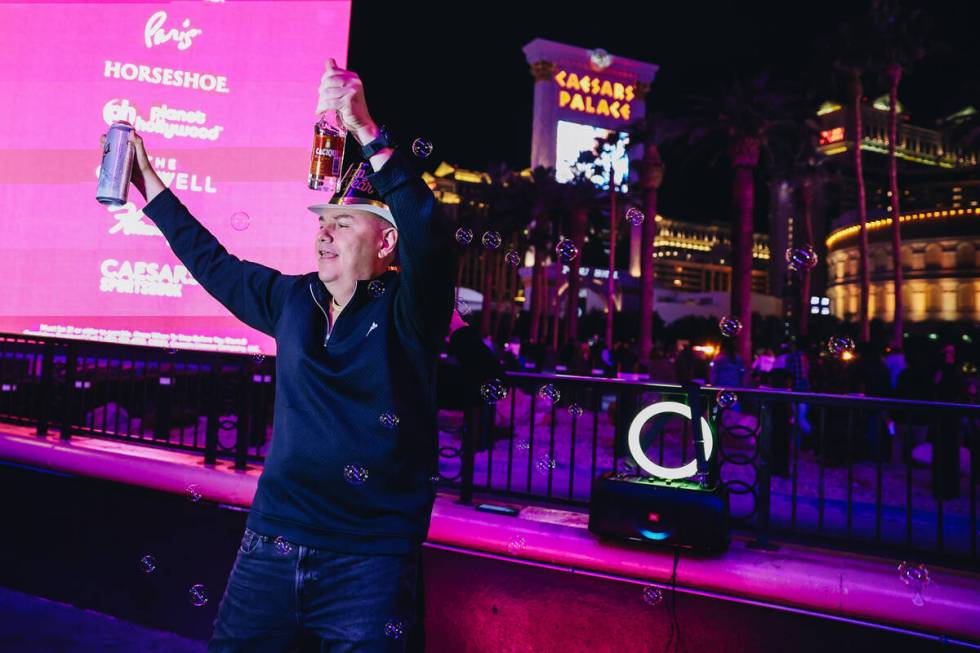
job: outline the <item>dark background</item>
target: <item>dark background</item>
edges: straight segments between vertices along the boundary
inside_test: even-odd
[[[531,134],[533,81],[521,47],[539,37],[657,64],[660,68],[647,100],[647,109],[682,115],[690,94],[707,94],[730,79],[768,69],[776,82],[790,89],[806,88],[819,97],[842,97],[831,68],[828,44],[840,24],[867,7],[867,0],[810,3],[784,2],[470,3],[380,3],[361,0],[353,3],[349,64],[363,79],[373,118],[389,127],[403,146],[420,136],[430,139],[435,151],[420,165],[431,170],[443,160],[470,169],[485,169],[500,161],[518,169],[529,166]],[[933,34],[948,47],[905,73],[899,97],[915,125],[932,126],[935,120],[977,101],[980,58],[972,3],[906,1],[903,6],[923,8],[934,25]],[[667,171],[660,199],[660,212],[671,218],[701,222],[730,220],[730,174],[723,161],[713,168],[705,164],[680,168],[682,152],[665,153]],[[881,80],[870,74],[865,77],[865,93],[872,99],[888,91]]]

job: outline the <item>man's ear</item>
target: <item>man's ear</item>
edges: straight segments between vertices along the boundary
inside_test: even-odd
[[[397,245],[398,235],[397,229],[393,227],[385,227],[381,233],[381,246],[379,250],[378,257],[382,259],[386,258],[394,253]]]

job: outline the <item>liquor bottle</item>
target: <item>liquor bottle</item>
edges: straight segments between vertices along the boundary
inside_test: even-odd
[[[309,188],[334,194],[339,183],[347,130],[336,111],[325,111],[314,126],[314,140],[309,179]]]

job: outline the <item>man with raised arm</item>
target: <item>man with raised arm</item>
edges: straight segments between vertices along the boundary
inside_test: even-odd
[[[320,219],[313,245],[317,271],[293,276],[231,255],[189,212],[153,171],[140,136],[130,136],[137,152],[132,181],[148,202],[142,211],[156,223],[174,251],[202,287],[242,321],[277,340],[274,434],[241,543],[215,622],[210,651],[288,651],[303,630],[316,632],[328,651],[404,651],[406,635],[416,624],[417,565],[430,520],[438,458],[434,369],[452,311],[456,262],[449,229],[431,192],[401,151],[392,147],[367,110],[362,83],[355,73],[339,69],[331,58],[320,84],[317,113],[334,110],[370,160],[351,169],[330,202],[309,207]],[[401,271],[389,270],[396,257]]]

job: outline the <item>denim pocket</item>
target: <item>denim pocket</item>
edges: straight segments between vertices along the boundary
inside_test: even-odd
[[[253,551],[257,544],[259,539],[258,534],[246,527],[240,545],[240,551],[247,554]]]

